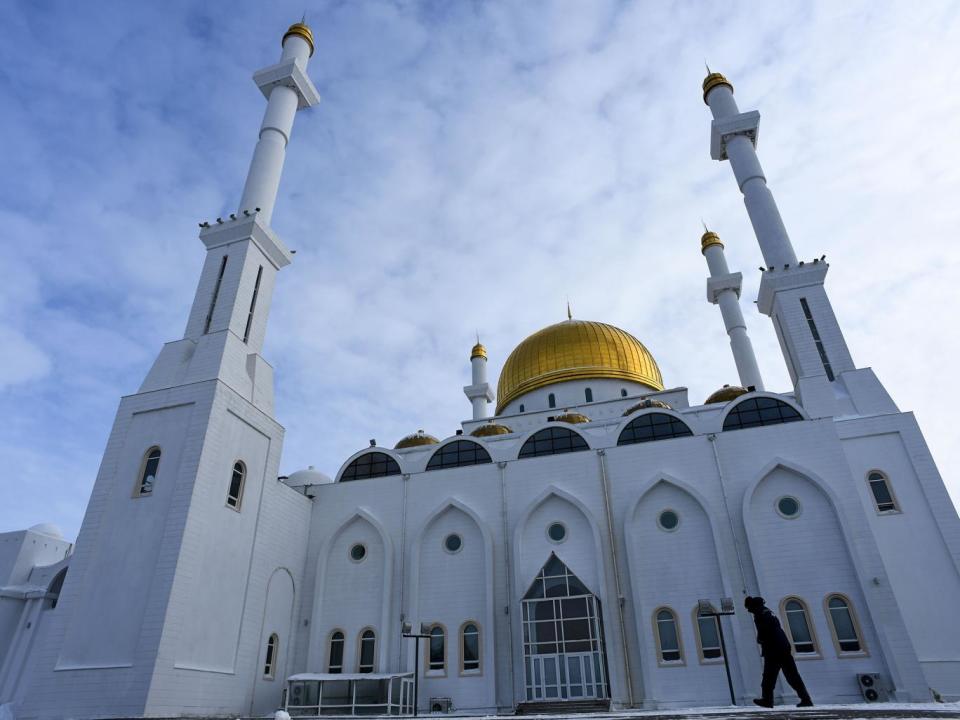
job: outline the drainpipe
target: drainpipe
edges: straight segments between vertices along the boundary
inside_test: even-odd
[[[402,475],[402,509],[400,555],[400,581],[399,595],[400,603],[400,616],[401,626],[405,619],[405,556],[406,552],[405,541],[407,518],[408,483],[410,478],[410,474],[406,473]],[[399,671],[405,665],[402,663],[403,655],[403,644],[402,639],[398,644],[398,662],[397,667]],[[417,647],[419,647],[419,641],[417,641]]]
[[[497,464],[499,474],[501,505],[501,513],[502,534],[504,547],[505,591],[507,603],[503,608],[508,619],[510,686],[511,707],[515,707],[515,698],[516,688],[514,648],[512,617],[510,613],[510,607],[512,580],[510,556],[510,547],[508,531],[507,506],[505,495],[505,469],[508,463],[500,460]]]
[[[611,505],[609,483],[605,465],[605,449],[597,449],[599,461],[605,513],[613,570],[617,600],[618,619],[627,689],[629,707],[634,707],[633,684],[629,655],[624,615],[624,603],[625,599],[623,595],[616,549],[613,515]]]
[[[710,434],[706,436],[710,442],[718,472],[718,476],[725,512],[728,522],[739,569],[743,596],[747,596],[746,580],[746,576],[740,548],[729,507],[721,461],[719,455],[716,442],[717,438],[716,434]]]

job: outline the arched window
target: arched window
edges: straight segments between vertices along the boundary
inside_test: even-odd
[[[329,644],[328,663],[328,673],[337,674],[342,673],[345,641],[345,636],[343,632],[339,630],[335,630],[330,636]]]
[[[446,668],[446,635],[445,628],[441,625],[433,625],[428,632],[429,639],[426,645],[426,669],[429,674],[434,675],[438,675],[445,674]]]
[[[488,452],[478,443],[467,440],[458,440],[446,444],[439,448],[430,459],[426,467],[426,471],[448,468],[490,463],[491,458]]]
[[[624,445],[694,435],[689,427],[680,420],[673,416],[665,413],[653,412],[638,416],[627,425],[620,434],[617,444]]]
[[[381,452],[368,452],[358,457],[350,463],[341,475],[340,481],[348,481],[395,475],[399,475],[401,471],[397,462],[390,456]]]
[[[880,513],[890,513],[899,512],[899,507],[893,494],[889,479],[886,475],[878,471],[871,471],[868,475],[868,482],[874,499],[876,510]]]
[[[526,440],[519,453],[519,459],[584,450],[589,449],[587,444],[581,436],[568,428],[560,427],[548,427],[536,433]]]
[[[801,655],[814,655],[819,654],[815,637],[812,630],[806,605],[801,599],[795,597],[785,598],[782,605],[783,613],[786,619],[787,630],[790,637],[796,654]]]
[[[242,461],[238,461],[234,464],[226,502],[228,506],[239,511],[245,482],[246,470],[244,463]]]
[[[161,451],[159,447],[151,447],[145,454],[141,466],[141,470],[135,496],[145,496],[151,494],[154,486],[161,456]]]
[[[470,674],[480,672],[481,666],[481,656],[480,637],[479,626],[471,620],[462,625],[460,633],[461,644],[460,651],[460,668],[461,674]]]
[[[769,397],[753,397],[742,401],[735,405],[725,418],[723,425],[724,431],[778,424],[802,420],[802,416],[790,405],[778,399]]]
[[[519,408],[519,412],[524,414],[525,410],[524,404],[520,404]]]
[[[274,679],[276,670],[276,663],[279,650],[279,640],[277,634],[273,632],[270,636],[267,643],[264,667],[263,675],[265,679]]]
[[[585,388],[585,400],[588,404],[593,402],[593,396],[592,389],[590,388]]]
[[[550,393],[548,396],[548,407],[551,408],[555,408],[556,406],[556,399],[554,394]]]
[[[667,664],[683,664],[683,659],[679,626],[675,612],[668,608],[660,608],[654,612],[655,637],[657,644],[658,663],[662,665]]]
[[[368,628],[361,633],[360,640],[360,646],[358,668],[358,673],[370,673],[374,672],[375,662],[376,637],[374,631]]]
[[[704,663],[719,660],[723,656],[719,632],[719,618],[715,616],[701,616],[695,607],[694,612],[694,621],[697,631],[697,638],[700,661]]]
[[[620,392],[622,398],[623,396],[624,398],[628,396],[628,393],[626,389],[624,388],[622,388]]]
[[[834,642],[838,654],[855,653],[862,653],[863,649],[858,626],[851,604],[843,595],[833,594],[826,599],[827,614],[829,618]]]

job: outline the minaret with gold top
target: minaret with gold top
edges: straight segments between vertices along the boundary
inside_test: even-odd
[[[471,384],[463,388],[465,394],[472,404],[472,420],[479,420],[488,416],[488,406],[495,398],[487,379],[487,352],[485,347],[480,343],[479,336],[477,342],[472,348],[470,358],[472,379]]]

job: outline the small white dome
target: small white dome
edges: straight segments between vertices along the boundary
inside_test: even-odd
[[[37,524],[29,528],[28,531],[49,536],[58,539],[63,539],[62,533],[59,527],[51,523],[40,523],[42,524]]]
[[[312,465],[305,469],[299,470],[289,475],[285,482],[288,486],[295,487],[302,487],[325,484],[330,484],[334,482],[332,478],[317,470]]]

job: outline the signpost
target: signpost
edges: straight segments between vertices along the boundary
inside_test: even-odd
[[[721,649],[731,701],[731,705],[737,705],[732,682],[722,624],[720,618],[724,616],[735,615],[734,604],[732,598],[721,598],[721,610],[717,611],[715,607],[709,599],[700,599],[698,602],[698,616],[705,617],[715,617],[716,621]]]
[[[402,632],[402,637],[415,639],[415,661],[414,684],[413,713],[414,718],[418,716],[419,665],[419,659],[420,655],[419,644],[421,639],[429,639],[429,625],[421,622],[420,633],[413,633],[411,623],[403,623],[401,628]]]

